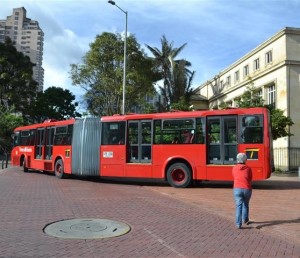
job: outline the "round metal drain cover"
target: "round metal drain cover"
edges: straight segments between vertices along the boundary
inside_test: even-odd
[[[44,228],[44,232],[49,235],[60,238],[77,239],[96,239],[114,237],[122,235],[127,233],[130,231],[130,227],[125,223],[104,219],[94,219],[74,219],[59,221],[48,225]]]

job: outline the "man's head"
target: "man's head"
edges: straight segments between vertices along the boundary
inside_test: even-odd
[[[237,156],[237,163],[240,164],[245,164],[247,160],[247,158],[246,154],[242,153],[238,153]]]

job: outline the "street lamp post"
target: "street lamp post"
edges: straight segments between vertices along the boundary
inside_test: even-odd
[[[122,108],[122,114],[125,114],[125,100],[126,82],[126,72],[127,54],[127,26],[128,12],[119,7],[115,2],[116,1],[108,1],[108,3],[109,3],[116,6],[119,9],[125,14],[125,30],[124,47],[124,55],[123,72],[123,91]]]

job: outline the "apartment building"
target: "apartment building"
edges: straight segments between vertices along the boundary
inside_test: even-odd
[[[7,20],[0,20],[0,42],[4,42],[5,37],[10,37],[14,44],[17,50],[25,55],[30,57],[31,62],[35,64],[33,71],[33,77],[38,83],[38,90],[43,92],[44,76],[44,70],[42,66],[43,56],[43,50],[44,34],[37,21],[31,19],[26,17],[26,10],[23,6],[19,8],[14,8],[12,16],[7,16]]]
[[[206,99],[207,108],[211,109],[218,108],[221,103],[225,102],[230,106],[235,107],[235,99],[245,91],[246,87],[251,85],[257,89],[264,100],[266,104],[273,104],[277,108],[283,110],[285,115],[290,116],[294,123],[289,129],[293,136],[279,138],[273,142],[275,167],[284,171],[293,170],[297,170],[300,165],[300,106],[299,102],[300,90],[300,28],[292,28],[288,27],[283,29],[232,64],[196,89],[195,93]]]

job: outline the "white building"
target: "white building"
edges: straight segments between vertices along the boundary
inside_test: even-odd
[[[283,110],[285,115],[291,117],[294,123],[289,129],[293,136],[280,138],[274,141],[274,153],[275,167],[282,170],[294,170],[300,168],[300,106],[299,102],[300,90],[300,28],[284,28],[272,37],[261,44],[254,49],[206,82],[198,87],[195,92],[206,99],[208,109],[217,108],[223,101],[231,106],[235,107],[235,99],[243,93],[248,85],[252,85],[258,89],[266,104],[274,104],[276,108]]]
[[[23,7],[19,8],[14,8],[12,16],[7,16],[7,20],[0,20],[0,42],[4,42],[6,37],[10,37],[13,42],[17,50],[25,55],[30,57],[31,62],[35,64],[33,71],[33,77],[38,83],[38,90],[43,92],[44,74],[44,69],[42,68],[43,52],[44,33],[39,26],[39,23],[26,17],[26,9]]]

